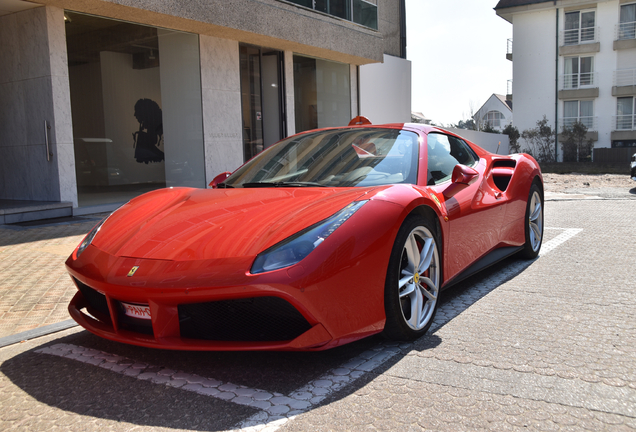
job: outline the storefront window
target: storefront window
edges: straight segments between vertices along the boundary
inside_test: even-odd
[[[287,0],[302,6],[303,6],[366,26],[376,30],[378,29],[377,14],[378,5],[368,0]]]
[[[124,202],[141,193],[165,186],[205,186],[198,35],[160,29],[70,12],[66,12],[67,17],[66,28],[76,173],[79,207],[109,203]]]
[[[349,65],[335,62],[295,55],[293,60],[294,66],[294,87],[296,132],[318,128],[347,125],[351,118],[351,106]]]

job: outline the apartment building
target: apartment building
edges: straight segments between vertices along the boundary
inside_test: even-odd
[[[159,187],[182,186],[205,187],[219,172],[232,171],[267,146],[287,136],[311,128],[346,125],[353,116],[367,115],[375,122],[410,122],[410,62],[406,61],[405,0],[191,0],[147,2],[132,0],[0,0],[0,223],[111,210],[136,195]]]
[[[510,97],[514,102],[514,125],[521,131],[532,127],[545,115],[552,126],[559,131],[579,120],[588,127],[588,138],[593,139],[595,148],[622,147],[636,146],[636,1],[632,0],[564,0],[552,1],[530,0],[500,0],[495,9],[498,15],[513,25],[513,44],[509,43],[507,58],[513,62],[513,83]]]

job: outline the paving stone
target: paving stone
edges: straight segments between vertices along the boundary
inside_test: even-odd
[[[120,359],[98,350],[59,343],[28,354],[37,357],[37,366],[21,376],[0,374],[0,430],[227,430],[245,420],[255,430],[418,430],[425,428],[444,431],[473,430],[636,430],[636,298],[632,295],[636,280],[633,264],[636,260],[636,201],[603,201],[569,202],[550,201],[546,206],[546,241],[540,257],[532,262],[510,259],[442,294],[440,309],[428,335],[410,344],[378,343],[323,375],[309,377],[306,383],[288,394],[239,386],[196,375],[193,371],[175,372],[145,363],[151,355],[141,348],[134,360]],[[66,319],[65,305],[76,290],[62,269],[58,278],[49,264],[51,252],[18,251],[20,242],[10,244],[11,259],[0,245],[0,330],[39,325],[47,311],[57,311]],[[229,425],[210,425],[205,419],[213,410],[201,407],[195,412],[184,406],[175,418],[172,406],[193,393],[191,401],[227,404],[242,410]],[[37,370],[46,370],[36,388],[51,389],[54,375],[67,374],[66,385],[55,387],[54,397],[29,395],[22,383]],[[23,249],[57,247],[67,241],[41,230]],[[179,396],[157,407],[146,406],[121,420],[112,414],[157,399],[169,391]],[[92,392],[105,392],[99,405],[76,397],[83,389],[72,385],[77,378],[92,383]],[[109,394],[111,381],[90,381],[103,374],[118,376],[129,385],[127,393]],[[40,265],[42,275],[26,276],[12,269],[30,256],[35,257],[32,266]],[[17,346],[0,349],[3,363],[0,369],[5,374],[14,354],[26,350]],[[56,368],[47,369],[47,359],[55,352],[66,356]],[[10,290],[25,290],[40,283],[43,292],[18,296]],[[302,360],[308,364],[320,357],[312,352]],[[78,368],[89,373],[73,376]],[[129,390],[144,386],[144,393]],[[71,250],[79,240],[67,244]],[[150,381],[131,379],[137,375]]]

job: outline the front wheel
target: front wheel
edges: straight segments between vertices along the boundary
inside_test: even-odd
[[[544,201],[542,191],[536,183],[531,186],[529,194],[525,216],[525,242],[523,250],[521,252],[522,257],[528,259],[532,259],[538,256],[542,244],[544,224],[543,223],[543,205]]]
[[[434,220],[410,215],[405,221],[398,233],[390,258],[385,285],[385,301],[386,323],[384,331],[385,336],[393,340],[413,340],[425,334],[431,325],[438,305],[439,289],[441,282],[441,264],[439,250],[439,236],[435,228]]]

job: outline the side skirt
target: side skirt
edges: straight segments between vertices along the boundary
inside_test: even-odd
[[[492,251],[473,264],[462,272],[457,275],[441,289],[446,289],[460,282],[486,268],[497,263],[502,260],[518,252],[523,249],[523,246],[516,247],[512,246],[513,247],[504,247],[496,249]]]

